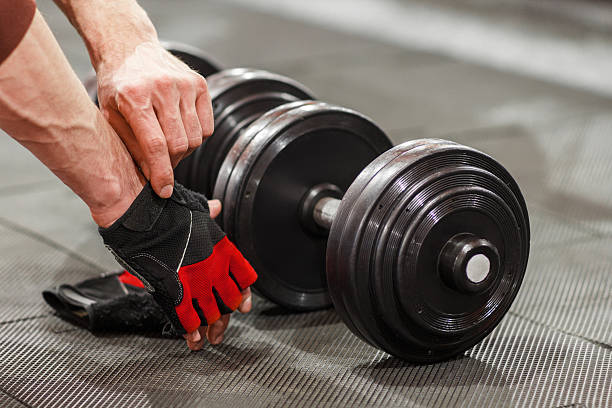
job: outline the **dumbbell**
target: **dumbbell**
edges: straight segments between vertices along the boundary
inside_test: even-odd
[[[394,147],[382,130],[368,118],[352,110],[313,100],[299,100],[228,121],[223,132],[218,118],[233,110],[227,106],[243,106],[258,93],[266,93],[263,83],[255,90],[260,77],[273,76],[276,84],[288,79],[260,71],[228,70],[207,77],[213,101],[217,130],[190,160],[190,177],[185,186],[205,193],[222,201],[223,209],[218,221],[260,275],[254,289],[273,301],[294,310],[316,310],[333,305],[347,326],[363,340],[393,355],[414,362],[435,362],[463,352],[483,339],[506,314],[520,287],[527,264],[530,237],[527,209],[519,187],[504,167],[483,152],[445,140],[419,139]],[[296,88],[296,82],[289,80],[290,88]]]
[[[431,139],[414,140],[394,147],[382,130],[368,118],[352,110],[313,100],[307,88],[288,78],[258,70],[234,69],[207,76],[215,118],[215,133],[176,169],[175,176],[182,184],[223,201],[223,212],[217,220],[259,273],[255,289],[274,302],[294,310],[314,310],[333,306],[352,332],[370,344],[400,358],[415,362],[433,362],[447,359],[470,348],[492,331],[508,310],[522,283],[529,252],[529,224],[527,210],[519,187],[507,171],[490,156],[453,142]]]

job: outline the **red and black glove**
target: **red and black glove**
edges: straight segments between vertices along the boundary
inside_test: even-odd
[[[199,326],[213,323],[223,314],[237,309],[242,300],[241,290],[245,289],[255,282],[257,275],[251,266],[211,218],[206,198],[201,194],[191,191],[176,183],[172,196],[165,200],[156,195],[148,183],[125,214],[110,227],[98,229],[105,244],[121,265],[140,280],[160,305],[179,334],[196,330]]]

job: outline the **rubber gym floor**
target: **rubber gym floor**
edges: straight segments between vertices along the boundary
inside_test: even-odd
[[[407,406],[412,407],[489,406],[612,407],[612,93],[608,77],[597,74],[611,69],[612,22],[609,4],[564,0],[549,9],[550,1],[505,0],[492,4],[476,0],[419,2],[386,0],[376,3],[369,19],[358,13],[335,13],[337,6],[353,4],[356,11],[368,1],[301,2],[257,1],[166,2],[142,1],[163,38],[187,42],[207,50],[227,67],[246,66],[267,69],[290,76],[309,86],[321,99],[351,107],[375,119],[396,143],[423,136],[450,139],[487,152],[504,164],[519,182],[528,202],[532,232],[531,255],[525,281],[513,307],[493,333],[463,356],[444,363],[421,366],[407,364],[369,346],[350,333],[332,310],[294,315],[257,296],[252,314],[233,317],[223,345],[189,353],[182,341],[123,334],[91,334],[56,317],[39,293],[51,285],[78,281],[118,267],[105,250],[84,204],[24,149],[4,134],[0,144],[0,407],[101,406],[105,407],[194,406],[232,407],[251,406]],[[78,74],[84,77],[90,69],[86,51],[73,29],[51,2],[37,2]],[[420,17],[402,27],[376,23],[376,17],[401,15],[403,9]],[[472,33],[491,33],[479,36],[484,48],[464,46]],[[434,41],[437,34],[454,31],[457,36]],[[428,28],[421,37],[413,35],[415,26]],[[550,63],[568,57],[552,69]],[[296,7],[308,9],[301,17]],[[531,61],[524,52],[534,52]]]

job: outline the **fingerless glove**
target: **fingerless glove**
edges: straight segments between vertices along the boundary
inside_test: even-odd
[[[191,191],[176,183],[172,196],[166,200],[156,195],[148,183],[125,214],[109,227],[98,229],[106,246],[125,269],[140,279],[146,288],[162,308],[178,333],[192,332],[200,326],[213,323],[224,313],[235,310],[240,304],[242,299],[241,291],[255,282],[257,275],[251,266],[211,218],[206,198],[201,194]]]

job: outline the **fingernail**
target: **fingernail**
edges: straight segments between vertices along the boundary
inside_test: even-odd
[[[217,345],[221,343],[224,337],[223,335],[220,335],[215,338],[214,339],[212,344]]]
[[[252,305],[252,300],[251,296],[249,296],[245,299],[244,303],[244,307],[246,308],[250,308]]]
[[[197,330],[189,334],[189,340],[192,342],[199,342],[201,339],[201,337],[198,331]]]
[[[221,205],[220,201],[216,199],[215,199],[208,201],[209,208],[211,212],[213,212],[219,209],[220,209]]]
[[[171,185],[165,185],[161,190],[161,194],[159,195],[163,198],[169,198],[172,194],[173,190],[173,186]]]

